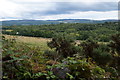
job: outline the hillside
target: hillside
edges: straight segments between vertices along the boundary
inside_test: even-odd
[[[57,20],[12,20],[6,21],[2,21],[2,25],[5,26],[18,25],[38,25],[49,24],[53,24],[66,23],[98,23],[111,22],[115,22],[118,20],[96,20],[82,19],[59,19]]]

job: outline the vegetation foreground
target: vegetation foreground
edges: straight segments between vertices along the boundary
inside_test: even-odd
[[[99,39],[97,35],[95,35],[94,34],[95,38],[91,37],[84,38],[86,34],[86,32],[83,38],[83,36],[78,36],[82,38],[77,39],[79,40],[84,40],[79,43],[78,43],[75,38],[75,37],[79,38],[76,36],[72,36],[77,34],[80,32],[84,32],[83,30],[83,29],[77,32],[78,33],[73,32],[67,33],[68,30],[67,27],[64,33],[63,31],[59,33],[56,32],[58,29],[54,27],[52,28],[47,28],[50,29],[56,29],[55,31],[55,35],[52,35],[52,37],[49,41],[49,39],[35,38],[29,37],[31,38],[25,37],[23,38],[4,35],[2,41],[3,45],[2,46],[2,50],[3,58],[2,56],[3,64],[3,80],[107,80],[105,79],[112,80],[119,80],[120,78],[120,63],[119,65],[120,59],[120,34],[117,30],[113,29],[118,27],[116,26],[113,27],[115,28],[109,27],[107,25],[106,29],[109,29],[116,33],[112,33],[105,31],[103,31],[103,27],[102,27],[97,30],[97,28],[96,27],[93,31],[97,33],[95,34],[100,34]],[[7,27],[4,28],[8,30],[3,31],[4,33],[9,34],[14,34],[15,36],[14,31],[15,33],[20,29],[16,29],[22,26],[17,26],[19,27],[12,27],[13,31],[14,32],[8,31],[11,30]],[[112,36],[109,36],[109,40],[107,40],[105,36],[108,36],[108,34]],[[107,44],[100,42],[101,41],[105,41],[103,40],[107,41]],[[90,31],[86,28],[85,32],[88,31],[87,33]],[[104,33],[98,33],[102,30]],[[64,24],[70,26],[72,24]],[[114,25],[117,23],[110,23]],[[80,28],[79,27],[75,27],[76,29]],[[43,34],[46,36],[49,34]],[[92,28],[88,27],[90,28],[88,29],[94,29]],[[33,37],[34,34],[31,33]],[[95,24],[91,24],[92,26]],[[104,35],[104,39],[102,38]],[[43,28],[38,27],[41,29]],[[105,23],[105,24],[109,25],[106,23]],[[62,25],[64,25],[63,24],[59,24]],[[24,33],[27,34],[27,33],[28,32]]]

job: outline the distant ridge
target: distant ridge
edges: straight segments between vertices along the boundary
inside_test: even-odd
[[[83,19],[60,19],[56,20],[14,20],[2,21],[2,25],[5,26],[19,25],[40,25],[49,24],[53,24],[66,23],[93,23],[91,24],[98,23],[111,22],[116,22],[119,20],[110,19],[112,20],[97,20]]]

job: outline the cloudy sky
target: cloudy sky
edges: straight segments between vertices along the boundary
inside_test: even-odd
[[[117,19],[118,17],[118,2],[119,0],[86,0],[83,1],[83,0],[50,0],[0,0],[0,20],[11,20],[28,19],[45,20],[63,19],[89,19],[98,20],[113,19]]]

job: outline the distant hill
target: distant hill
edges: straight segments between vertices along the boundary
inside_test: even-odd
[[[18,25],[38,25],[49,24],[53,24],[66,23],[98,23],[111,22],[115,22],[118,20],[96,20],[82,19],[59,19],[57,20],[12,20],[6,21],[2,21],[2,25],[5,26]]]

